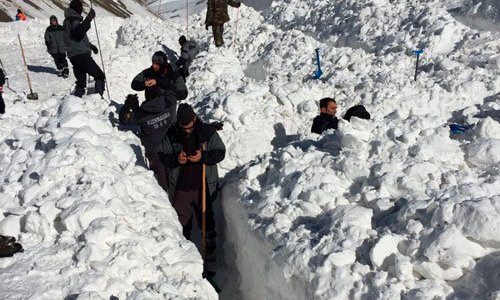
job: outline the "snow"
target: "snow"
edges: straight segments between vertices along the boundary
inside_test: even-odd
[[[70,1],[52,0],[26,1],[17,0],[12,0],[0,2],[0,9],[14,21],[17,9],[21,9],[31,20],[33,18],[46,20],[48,26],[49,21],[49,16],[56,15],[60,21],[61,25],[64,18],[64,13],[63,8],[67,7]],[[122,17],[130,15],[137,15],[145,17],[151,17],[153,14],[148,7],[135,0],[114,0],[102,2],[107,5],[101,5],[101,3],[93,3],[93,8],[95,9],[97,17],[108,16],[116,16],[117,12]],[[84,11],[88,11],[90,8],[90,1],[82,1],[84,4]]]
[[[224,186],[221,197],[223,220],[219,232],[220,268],[216,280],[223,288],[220,299],[428,299],[432,298],[495,299],[500,295],[498,272],[500,268],[500,162],[500,76],[500,33],[471,28],[448,11],[468,4],[463,1],[349,1],[275,0],[271,4],[251,0],[238,11],[230,9],[231,20],[225,28],[226,47],[217,50],[203,26],[204,12],[190,16],[189,37],[197,40],[203,50],[190,68],[188,100],[203,119],[224,121],[223,139],[227,147],[226,159],[219,165]],[[111,294],[121,299],[182,298],[216,299],[217,294],[201,276],[202,262],[195,246],[182,237],[180,225],[168,199],[145,166],[143,150],[137,137],[117,125],[117,109],[129,92],[131,78],[150,63],[150,54],[163,48],[174,61],[178,37],[186,32],[186,23],[175,17],[164,21],[136,16],[129,19],[97,18],[112,102],[90,95],[80,99],[68,95],[74,79],[64,81],[49,73],[53,66],[41,39],[46,20],[1,25],[0,51],[14,92],[6,89],[7,113],[1,117],[1,159],[0,233],[18,237],[26,251],[1,261],[2,298],[15,294],[22,298],[63,298],[74,294],[84,299],[110,298]],[[312,120],[318,112],[317,101],[327,96],[336,98],[340,117],[351,105],[364,104],[373,120],[340,120],[338,130],[318,136],[309,132]],[[16,43],[16,32],[21,33],[28,56],[34,88],[41,95],[38,102],[26,100],[27,87]],[[320,48],[324,76],[319,80],[313,80],[315,48]],[[410,51],[424,47],[418,80],[413,80],[415,60]],[[474,125],[463,134],[450,134],[449,123]],[[89,39],[96,41],[92,28]]]

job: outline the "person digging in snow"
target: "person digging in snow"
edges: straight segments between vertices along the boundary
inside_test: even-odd
[[[91,26],[91,22],[95,17],[95,12],[92,8],[84,19],[81,15],[83,11],[83,5],[81,0],[72,0],[69,6],[65,11],[65,19],[63,24],[64,30],[65,43],[67,48],[67,53],[70,61],[73,66],[73,71],[76,78],[76,86],[73,94],[78,97],[82,97],[85,93],[86,83],[86,74],[90,74],[95,79],[95,92],[102,96],[105,90],[105,75],[101,69],[96,63],[91,56],[91,52],[98,54],[98,48],[90,43],[86,33],[87,33]]]
[[[198,53],[196,42],[191,40],[188,41],[183,34],[178,40],[181,47],[181,53],[179,59],[175,64],[179,73],[183,76],[184,80],[189,76],[189,68],[192,62]]]
[[[6,80],[5,74],[4,73],[2,69],[0,67],[0,114],[4,114],[5,112],[5,102],[4,102],[2,94],[3,94],[3,85],[5,84]]]
[[[230,0],[208,0],[207,5],[207,10],[205,22],[205,27],[207,31],[209,26],[211,26],[213,32],[214,40],[216,47],[221,47],[224,43],[223,38],[224,24],[230,20],[227,6],[240,7],[241,3],[236,1]]]
[[[69,74],[68,64],[66,57],[66,48],[64,36],[64,31],[63,26],[59,24],[56,16],[52,15],[50,18],[50,24],[47,28],[44,35],[45,43],[47,47],[47,51],[53,58],[57,68],[58,72],[58,76],[63,76],[61,77],[67,78]]]
[[[205,226],[206,239],[203,256],[204,260],[204,277],[214,277],[216,272],[216,237],[215,222],[212,204],[216,199],[219,191],[217,164],[225,158],[225,146],[213,125],[204,123],[196,115],[190,105],[184,103],[179,105],[176,124],[169,128],[160,148],[159,155],[161,160],[168,169],[168,195],[178,215],[179,220],[183,228],[183,234],[187,239],[191,239],[191,232],[193,212],[197,220],[198,226],[201,230],[204,222]],[[206,204],[205,219],[202,211],[204,198]],[[204,196],[202,190],[206,191]]]
[[[17,240],[13,237],[12,237],[0,235],[0,258],[9,257],[13,256],[14,254],[19,252],[23,252],[23,248],[21,244],[14,242]]]
[[[332,129],[338,129],[338,120],[336,116],[337,106],[336,101],[331,98],[324,98],[320,100],[320,115],[316,116],[313,121],[311,132],[318,134],[322,134],[325,130]]]

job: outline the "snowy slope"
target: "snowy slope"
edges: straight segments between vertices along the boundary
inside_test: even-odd
[[[0,197],[0,233],[17,237],[25,248],[24,253],[0,261],[2,287],[0,298],[29,299],[109,299],[112,295],[122,299],[174,298],[179,299],[216,299],[216,293],[207,281],[202,279],[202,261],[196,247],[182,236],[181,227],[164,191],[157,184],[152,173],[145,168],[144,155],[138,139],[134,133],[118,127],[114,116],[117,103],[105,101],[91,95],[82,100],[68,95],[74,83],[73,77],[65,81],[55,76],[51,58],[46,54],[42,40],[28,37],[42,37],[46,26],[43,20],[9,23],[1,26],[0,57],[4,63],[9,79],[11,91],[7,87],[4,95],[8,108],[7,113],[1,117],[0,175],[2,183]],[[136,51],[132,61],[130,53],[139,49],[115,47],[123,20],[115,18],[102,18],[97,21],[102,27],[101,43],[108,68],[112,98],[122,102],[134,75],[150,63],[150,51],[144,50],[141,57]],[[20,33],[23,39],[34,90],[40,95],[40,101],[27,101],[24,92],[28,90],[15,33]],[[172,43],[176,43],[178,36],[171,36]]]
[[[266,150],[272,145],[274,150],[237,169],[228,176],[223,195],[229,245],[235,247],[237,268],[241,271],[240,288],[247,299],[343,299],[347,298],[392,299],[398,298],[421,299],[452,296],[463,299],[499,298],[500,283],[498,279],[500,241],[498,232],[500,216],[499,137],[500,45],[498,33],[472,30],[452,17],[440,1],[401,1],[396,4],[385,1],[366,2],[355,0],[331,3],[327,1],[274,1],[271,7],[263,12],[262,25],[250,24],[241,25],[245,51],[239,53],[240,60],[253,62],[246,69],[249,74],[267,79],[253,89],[250,85],[241,89],[243,99],[239,109],[226,111],[228,119],[247,129],[259,123],[260,133],[253,135],[259,150]],[[334,96],[338,101],[340,114],[353,104],[363,103],[373,115],[373,121],[355,120],[351,123],[341,122],[339,131],[319,138],[308,133],[312,119],[317,111],[314,101],[326,96]],[[311,56],[317,46],[323,54],[324,80],[312,81]],[[413,82],[414,60],[409,54],[417,46],[425,48],[422,71],[417,82]],[[464,136],[451,136],[447,124],[454,121],[477,125]],[[251,157],[256,148],[237,142],[239,150]],[[224,103],[236,98],[220,91]],[[256,19],[252,14],[243,15],[243,20]],[[274,130],[274,137],[265,136]]]
[[[192,65],[189,100],[204,119],[225,121],[221,135],[229,151],[220,168],[225,184],[221,199],[225,221],[222,270],[216,279],[224,288],[221,299],[425,299],[453,297],[461,299],[499,298],[500,144],[500,76],[500,34],[472,29],[447,12],[457,1],[351,1],[277,0],[270,4],[252,0],[239,10],[231,9],[225,35],[226,48],[215,49],[203,26],[204,12],[190,17],[189,34],[204,48]],[[163,48],[174,61],[178,35],[186,33],[186,23],[175,18],[166,22],[135,17],[125,20],[112,18],[98,19],[112,100],[111,104],[90,96],[80,100],[67,95],[73,80],[62,82],[50,73],[53,63],[43,51],[43,41],[27,37],[41,36],[46,23],[41,21],[1,26],[0,54],[8,70],[14,92],[6,90],[7,113],[1,117],[1,150],[2,211],[1,232],[19,237],[27,251],[0,262],[4,298],[24,288],[25,298],[37,298],[27,286],[39,287],[55,298],[79,294],[88,299],[116,295],[121,299],[217,297],[201,278],[201,260],[193,245],[182,238],[175,214],[151,173],[145,170],[139,141],[132,133],[116,127],[116,109],[123,101],[133,75],[149,64],[152,52]],[[309,133],[312,118],[317,114],[317,101],[326,95],[337,98],[340,116],[351,105],[363,103],[374,120],[341,121],[339,130],[319,137]],[[26,85],[15,43],[16,31],[26,40],[34,85],[42,100],[34,104],[25,99]],[[321,48],[324,75],[321,80],[312,80],[314,48]],[[413,82],[414,62],[411,52],[417,45],[425,48],[418,82]],[[476,125],[464,135],[451,135],[447,126],[451,121]]]
[[[36,18],[47,19],[51,15],[60,16],[62,19],[64,9],[67,8],[70,1],[58,0],[24,1],[18,0],[0,1],[0,8],[1,16],[0,21],[5,22],[14,20],[17,9],[21,9],[30,18]],[[109,1],[97,0],[93,0],[94,7],[98,16],[116,16],[125,18],[134,15],[138,15],[146,17],[151,17],[153,14],[148,7],[143,4],[143,1],[133,0],[115,0]],[[83,1],[84,5],[84,10],[87,11],[90,7],[90,1]]]

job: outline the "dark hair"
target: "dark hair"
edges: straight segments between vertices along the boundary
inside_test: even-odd
[[[17,9],[17,13],[21,13],[22,11],[19,9]]]
[[[182,45],[187,42],[187,40],[185,36],[183,34],[179,39],[179,41],[178,39],[180,45]]]
[[[157,64],[163,67],[166,65],[168,59],[166,55],[163,51],[158,51],[154,53],[152,57],[152,62],[153,64]]]
[[[351,117],[356,117],[362,119],[366,119],[368,120],[372,117],[363,105],[355,105],[347,110],[347,111],[343,118],[348,121],[350,121]]]
[[[320,108],[327,108],[328,104],[331,102],[336,103],[336,101],[332,98],[324,98],[320,100]]]
[[[177,123],[180,125],[186,125],[190,123],[196,115],[195,114],[193,109],[189,104],[183,103],[179,105],[177,112]]]
[[[83,11],[83,5],[81,1],[82,0],[72,0],[69,5],[70,9],[71,8],[79,14],[81,14]]]

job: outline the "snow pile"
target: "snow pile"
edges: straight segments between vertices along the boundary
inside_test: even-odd
[[[53,98],[45,100],[33,128],[19,128],[12,131],[10,137],[1,145],[3,182],[1,199],[2,215],[0,223],[0,234],[18,236],[26,251],[14,259],[2,260],[2,277],[4,297],[14,294],[22,298],[32,298],[41,295],[52,298],[64,298],[72,294],[87,299],[108,299],[112,295],[121,298],[179,297],[184,298],[201,297],[216,298],[215,293],[208,283],[201,279],[202,261],[194,245],[183,238],[176,214],[150,172],[144,169],[129,144],[136,142],[123,135],[123,140],[117,139],[118,131],[108,120],[109,107],[98,96],[87,97],[83,100],[69,96],[60,101]]]
[[[238,145],[228,154],[241,162],[260,151],[258,158],[230,172],[223,193],[223,205],[228,224],[228,245],[237,249],[236,267],[241,271],[240,288],[246,299],[360,298],[368,296],[376,298],[488,297],[498,291],[498,281],[486,281],[490,275],[482,262],[488,261],[498,268],[499,241],[496,221],[500,216],[500,184],[498,156],[498,113],[499,70],[496,57],[500,46],[498,34],[471,30],[453,19],[440,3],[429,1],[418,7],[408,2],[399,2],[396,6],[380,1],[370,4],[353,1],[337,3],[297,1],[274,1],[271,7],[263,12],[264,20],[257,24],[246,20],[255,18],[251,11],[244,12],[239,37],[246,44],[239,47],[238,58],[247,63],[244,80],[229,71],[225,76],[246,84],[235,92],[233,85],[217,83],[221,88],[199,102],[198,107],[214,118],[228,120],[235,132],[224,132],[229,144]],[[318,138],[308,133],[313,116],[317,113],[315,102],[326,95],[337,99],[340,113],[358,102],[366,105],[374,119],[370,121],[353,119],[350,123],[342,121],[337,132]],[[417,83],[413,83],[414,61],[408,54],[417,45],[425,48],[427,56]],[[316,46],[322,50],[324,80],[314,81],[310,79],[314,66],[311,61]],[[466,121],[477,125],[463,136],[450,136],[448,121]],[[258,124],[261,133],[245,141],[251,127]],[[238,98],[239,109],[231,110],[224,101]],[[270,124],[274,124],[275,139],[268,136]],[[275,149],[268,154],[268,145],[269,140]],[[316,40],[297,29],[321,38]],[[264,122],[260,117],[264,111],[268,113]],[[332,49],[331,45],[349,45]],[[403,24],[394,27],[391,22]]]
[[[195,298],[214,299],[218,296],[208,282],[202,279],[202,260],[195,246],[183,237],[180,224],[166,194],[158,185],[153,175],[145,166],[143,150],[136,135],[118,128],[116,111],[119,104],[102,100],[95,96],[85,96],[82,100],[67,95],[74,84],[74,77],[64,81],[53,74],[53,61],[45,51],[42,37],[47,24],[42,19],[20,23],[9,23],[0,27],[4,39],[0,42],[0,53],[9,77],[9,86],[3,95],[7,105],[7,113],[1,116],[0,173],[2,183],[0,197],[0,234],[15,236],[24,246],[25,252],[0,261],[2,283],[1,298],[15,296],[26,299],[45,297],[50,298],[109,299],[112,295],[121,299],[168,298],[190,299]],[[121,102],[127,94],[132,77],[150,63],[150,53],[148,49],[143,50],[117,46],[118,32],[124,21],[117,18],[99,19],[102,46],[112,98]],[[40,101],[28,101],[23,90],[27,89],[20,52],[16,50],[16,33],[20,33],[23,40],[34,91],[39,93]],[[133,60],[128,54],[133,52],[141,54],[144,60]],[[94,31],[89,31],[90,39],[95,41]],[[176,43],[177,37],[170,42]]]
[[[466,298],[497,297],[500,242],[498,231],[500,216],[499,124],[498,111],[500,39],[498,33],[476,31],[457,21],[439,1],[389,3],[385,1],[277,1],[265,6],[257,0],[249,4],[263,9],[262,14],[243,4],[237,25],[237,10],[230,9],[232,21],[227,24],[224,37],[226,48],[216,49],[203,26],[203,12],[190,18],[189,37],[198,40],[202,50],[192,65],[187,82],[190,91],[188,100],[204,120],[225,121],[221,136],[227,147],[226,159],[221,163],[221,175],[226,177],[221,199],[226,222],[223,267],[216,279],[224,286],[222,298],[267,299],[403,298],[420,299],[453,297]],[[100,19],[101,39],[112,98],[111,107],[92,96],[81,100],[66,96],[72,82],[53,85],[50,76],[41,72],[33,74],[35,90],[39,90],[45,101],[26,103],[21,68],[14,60],[7,65],[19,72],[10,77],[15,92],[6,93],[8,112],[3,118],[7,126],[0,131],[6,142],[1,145],[3,189],[1,204],[4,213],[0,228],[20,237],[27,252],[5,261],[5,291],[13,291],[20,279],[58,297],[74,294],[138,298],[216,297],[201,278],[201,260],[194,246],[182,238],[175,213],[144,164],[138,138],[115,128],[116,109],[130,91],[129,85],[134,75],[149,65],[152,52],[163,49],[174,63],[180,35],[187,33],[184,22],[150,20],[134,17],[125,21],[113,18]],[[318,137],[310,133],[312,118],[318,113],[317,100],[327,96],[336,98],[341,116],[351,105],[364,104],[373,120],[340,120],[339,130]],[[7,39],[0,41],[2,55],[11,50],[9,43],[15,40],[12,30],[35,36],[42,33],[46,24],[37,21],[0,27]],[[25,43],[36,65],[51,65],[40,40],[33,39]],[[418,81],[413,80],[415,59],[409,55],[416,46],[425,48]],[[315,47],[321,50],[324,76],[319,80],[312,80]],[[449,122],[466,123],[474,126],[461,135],[450,134]],[[47,280],[40,280],[39,273],[47,274]],[[34,297],[25,288],[26,298]]]

